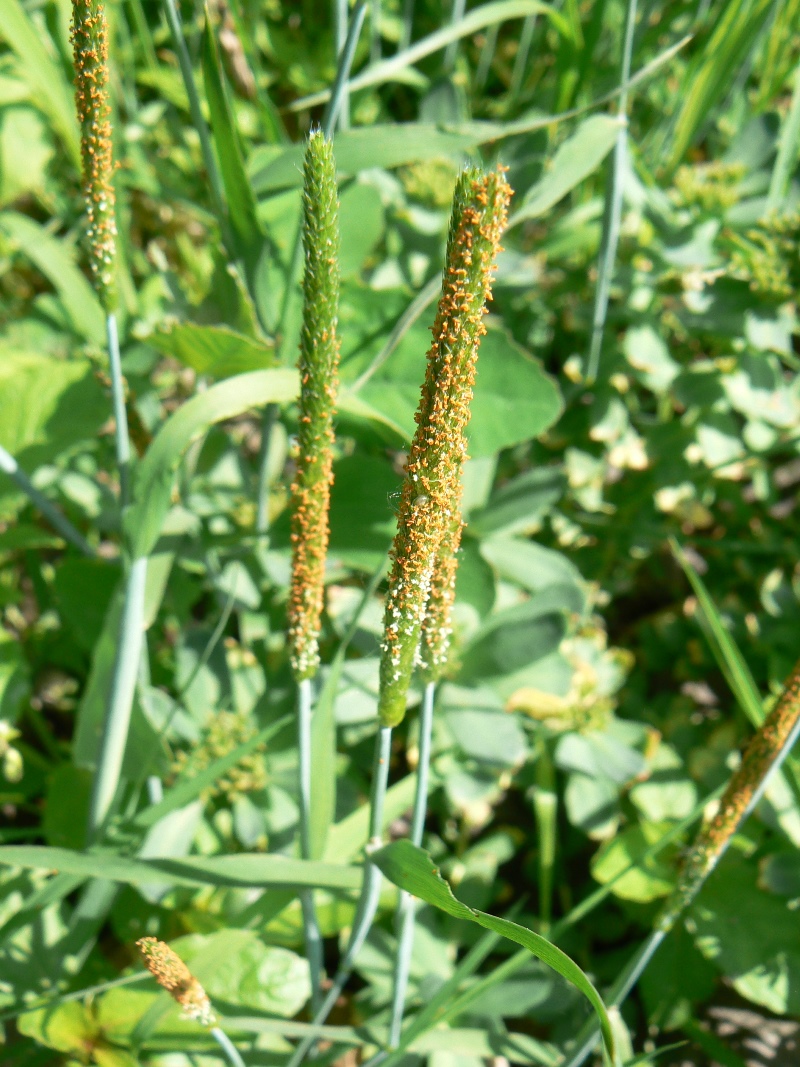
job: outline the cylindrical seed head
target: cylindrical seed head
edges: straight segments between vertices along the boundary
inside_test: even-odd
[[[299,365],[301,383],[297,463],[297,472],[292,489],[293,505],[292,530],[293,559],[289,606],[289,637],[291,664],[297,680],[313,677],[319,666],[318,642],[324,598],[324,573],[329,534],[329,513],[334,441],[333,421],[338,385],[339,338],[337,334],[339,290],[339,238],[337,189],[332,144],[319,130],[309,137],[304,164],[303,217],[303,242],[305,251],[304,300]]]
[[[115,194],[113,180],[111,113],[108,88],[108,28],[104,8],[95,0],[73,0],[73,16],[71,39],[73,45],[77,110],[81,129],[81,146],[84,192],[88,221],[86,234],[93,280],[106,313],[114,312],[117,302],[115,270],[116,249]]]
[[[408,457],[398,516],[398,529],[392,549],[393,565],[389,580],[380,673],[379,716],[382,726],[395,726],[404,717],[406,696],[418,651],[421,629],[432,586],[436,561],[442,543],[459,521],[460,473],[466,453],[466,437],[479,343],[484,331],[485,302],[491,298],[492,273],[506,219],[511,192],[500,168],[485,175],[473,168],[462,173],[456,187],[447,246],[446,266],[416,421],[417,427]],[[444,570],[442,588],[451,586]]]
[[[215,1020],[208,996],[200,983],[193,975],[182,959],[165,943],[153,937],[145,937],[136,942],[147,968],[161,985],[181,1007],[185,1016],[196,1020],[207,1026],[213,1025]]]

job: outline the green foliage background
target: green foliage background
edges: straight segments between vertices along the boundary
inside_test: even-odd
[[[791,104],[799,56],[800,5],[794,0],[642,4],[633,43],[627,151],[612,168],[626,5],[615,0],[554,5],[514,0],[469,7],[463,26],[439,0],[374,2],[357,50],[347,128],[335,136],[342,218],[342,378],[323,657],[330,664],[372,574],[385,568],[402,465],[424,368],[452,187],[464,158],[505,163],[516,194],[480,359],[465,485],[466,514],[451,675],[438,694],[427,847],[465,904],[541,931],[616,878],[593,912],[561,924],[559,943],[603,989],[644,937],[674,879],[686,831],[637,864],[726,779],[761,707],[797,659],[800,621],[796,487],[800,479],[800,380],[797,375],[798,185]],[[119,209],[123,359],[132,436],[140,457],[124,529],[118,517],[101,308],[87,278],[65,0],[2,0],[0,24],[0,442],[97,548],[93,559],[67,548],[4,475],[0,490],[0,737],[23,761],[0,782],[0,1007],[14,1064],[93,1063],[102,1067],[214,1061],[208,1038],[147,983],[104,987],[136,969],[132,942],[146,933],[174,941],[256,1063],[283,1063],[309,998],[295,869],[297,818],[292,688],[285,641],[296,356],[300,308],[296,247],[303,136],[320,116],[337,67],[332,13],[318,3],[241,0],[213,4],[208,32],[200,9],[184,5],[186,36],[222,176],[221,203],[210,188],[167,21],[158,2],[109,3]],[[623,1050],[691,1038],[679,1055],[694,1063],[745,1062],[704,1028],[717,1007],[748,1005],[768,1015],[800,1016],[800,947],[795,905],[800,896],[800,807],[791,764],[646,973],[619,1026]],[[579,994],[533,959],[511,974],[499,942],[463,962],[480,933],[429,908],[419,914],[409,1008],[474,988],[444,1030],[424,1029],[404,1062],[466,1067],[503,1055],[512,1062],[554,1064],[588,1010]],[[320,707],[336,724],[336,751],[317,748],[318,907],[330,963],[352,918],[374,716],[382,606],[371,595]],[[147,668],[140,671],[119,816],[100,854],[84,854],[84,828],[120,608],[121,542],[147,556]],[[390,888],[335,1026],[328,1061],[375,1036],[360,1025],[385,1026],[390,995],[393,894]],[[597,381],[586,381],[604,211],[621,188],[621,227]],[[416,752],[414,714],[397,738],[386,813],[393,832],[406,830]],[[716,654],[721,634],[737,643],[756,685],[749,703]],[[255,533],[264,426],[268,436],[268,535]],[[706,606],[677,563],[669,538],[677,538],[709,591]],[[165,802],[146,790],[148,777],[166,784]],[[406,35],[433,45],[405,56]],[[265,402],[280,404],[275,421],[261,422]],[[88,1001],[62,995],[100,986]]]

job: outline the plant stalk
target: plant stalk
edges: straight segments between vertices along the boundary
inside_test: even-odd
[[[97,554],[82,535],[62,513],[34,486],[25,472],[21,469],[13,456],[0,445],[0,470],[7,474],[28,497],[55,530],[67,541],[88,557],[93,557]]]
[[[236,1048],[230,1039],[220,1027],[215,1026],[211,1028],[210,1032],[221,1048],[232,1067],[245,1067],[244,1061]]]
[[[180,13],[175,0],[165,0],[165,10],[188,99],[191,118],[198,135],[204,164],[209,182],[215,211],[222,227],[226,225],[225,197],[221,178],[215,156],[208,127],[204,118],[192,69],[191,59],[186,45]]]
[[[394,984],[388,1044],[390,1049],[395,1048],[399,1042],[408,983],[413,946],[416,908],[414,898],[405,891],[401,891],[396,916],[396,927],[398,935],[398,946],[394,971]],[[419,755],[416,786],[410,839],[416,847],[421,847],[427,808],[433,714],[436,683],[428,682],[424,688],[419,730]]]
[[[597,376],[602,345],[621,222],[623,173],[627,155],[627,122],[621,122],[613,152],[608,185],[592,325],[592,332],[587,363],[586,384],[592,384]],[[618,102],[618,115],[622,118],[627,116],[628,86],[630,75],[637,0],[628,0],[626,18]]]
[[[132,562],[128,575],[113,674],[98,757],[98,765],[94,776],[89,819],[89,839],[96,837],[111,810],[118,787],[126,744],[141,652],[144,639],[144,617],[147,557],[140,557]]]
[[[378,906],[381,880],[381,874],[370,858],[370,853],[381,846],[384,803],[387,785],[391,747],[392,727],[385,726],[379,728],[376,738],[370,799],[370,811],[369,840],[366,850],[362,887],[347,948],[331,987],[311,1024],[316,1028],[324,1023],[339,997],[349,977],[358,954],[369,932]],[[299,1067],[316,1041],[317,1037],[313,1034],[301,1041],[285,1067]]]
[[[298,738],[299,760],[299,810],[301,857],[305,859],[311,859],[311,834],[310,830],[311,808],[311,752],[312,682],[309,677],[298,681]],[[323,969],[323,946],[315,909],[313,889],[303,889],[300,894],[306,954],[310,969],[312,1014],[316,1015],[321,1007],[321,988]]]
[[[106,318],[113,413],[115,422],[115,450],[120,482],[120,507],[124,509],[129,502],[130,445],[120,353],[117,321],[115,312],[110,312]]]
[[[616,980],[606,999],[608,1006],[619,1006],[636,983],[660,944],[698,894],[726,851],[732,838],[762,798],[772,776],[780,767],[800,735],[800,661],[789,678],[777,703],[746,749],[739,767],[730,779],[714,818],[702,826],[692,847],[687,855],[675,890],[664,906],[651,934]],[[564,1067],[579,1067],[591,1052],[598,1036],[593,1020],[585,1026],[578,1036],[577,1047]]]
[[[782,125],[779,140],[778,151],[772,171],[766,205],[766,214],[779,210],[788,192],[792,174],[800,146],[800,64],[795,71],[792,98],[789,110]]]

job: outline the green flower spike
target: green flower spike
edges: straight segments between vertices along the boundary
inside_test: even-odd
[[[117,305],[115,277],[116,244],[115,197],[113,178],[112,140],[108,83],[108,27],[103,6],[94,0],[73,0],[73,21],[71,34],[74,56],[77,112],[81,128],[81,146],[84,192],[88,216],[87,237],[92,275],[102,304],[107,313],[113,312]]]
[[[486,175],[473,168],[461,174],[455,190],[442,288],[416,421],[417,427],[408,458],[398,517],[398,529],[392,549],[393,565],[389,580],[380,672],[379,718],[382,726],[394,726],[404,718],[407,691],[417,656],[426,606],[432,594],[433,643],[428,645],[429,654],[438,659],[447,640],[449,609],[455,572],[455,552],[460,534],[460,476],[466,452],[466,437],[479,343],[484,331],[485,302],[491,298],[492,274],[511,194],[500,167]]]
[[[314,676],[319,666],[318,639],[323,605],[325,560],[329,536],[329,507],[334,441],[333,420],[338,381],[339,340],[337,334],[339,287],[338,251],[339,247],[338,204],[332,144],[320,130],[310,134],[304,161],[304,205],[303,238],[305,252],[304,301],[299,364],[301,387],[296,480],[292,488],[294,506],[292,525],[293,562],[289,606],[289,636],[292,668],[298,681]]]
[[[702,827],[683,864],[675,894],[662,913],[662,921],[667,924],[692,901],[725,851],[732,837],[762,795],[765,779],[774,762],[785,755],[792,733],[796,732],[800,718],[800,662],[797,663],[776,705],[748,744],[739,767],[733,775],[721,799],[715,816]]]

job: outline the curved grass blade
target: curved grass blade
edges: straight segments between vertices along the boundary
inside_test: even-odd
[[[771,176],[765,212],[779,211],[785,200],[789,189],[792,173],[797,160],[800,147],[800,64],[794,73],[794,85],[791,104],[781,130],[778,151]]]
[[[157,542],[163,522],[170,507],[174,478],[184,453],[191,443],[207,431],[211,425],[269,403],[287,403],[297,396],[299,382],[297,372],[286,368],[274,368],[235,376],[218,383],[184,403],[161,427],[135,471],[131,506],[126,514],[124,526],[133,558],[148,555]]]
[[[356,867],[330,863],[290,859],[282,856],[253,853],[185,859],[160,858],[136,859],[98,850],[84,853],[63,848],[43,846],[0,846],[0,865],[50,871],[135,885],[149,882],[172,885],[195,886],[201,885],[255,887],[267,886],[293,888],[311,887],[334,890],[357,890],[361,883],[361,870]]]
[[[553,969],[578,989],[590,1002],[597,1016],[606,1049],[613,1062],[614,1058],[614,1039],[606,1008],[598,992],[583,972],[573,960],[545,938],[513,922],[468,907],[455,898],[448,884],[441,878],[428,853],[404,839],[388,845],[372,854],[372,859],[388,879],[402,889],[455,917],[473,922],[520,945]]]

